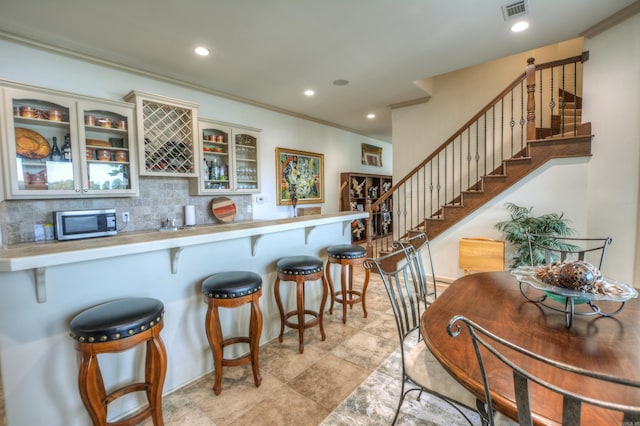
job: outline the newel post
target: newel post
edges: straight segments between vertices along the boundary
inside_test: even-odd
[[[535,118],[535,67],[534,58],[529,58],[527,61],[526,71],[525,73],[527,93],[527,111],[526,134],[526,140],[528,141],[536,139]]]
[[[373,257],[373,237],[372,239],[373,231],[371,205],[372,204],[371,199],[367,198],[365,205],[365,211],[369,214],[365,220],[365,224],[366,228],[365,227],[366,243],[366,257]]]

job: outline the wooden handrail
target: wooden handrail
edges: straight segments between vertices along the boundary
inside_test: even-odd
[[[579,62],[584,63],[589,57],[589,52],[585,51],[580,55],[536,65],[533,58],[528,58],[525,72],[516,77],[510,84],[481,109],[421,162],[383,194],[374,203],[368,203],[365,209],[369,214],[366,230],[368,253],[372,248],[372,212],[393,195],[403,185],[466,131],[478,120],[490,111],[492,107],[500,101],[520,84],[526,83],[527,95],[526,120],[526,140],[528,141],[536,139],[535,116],[535,79],[536,71]]]

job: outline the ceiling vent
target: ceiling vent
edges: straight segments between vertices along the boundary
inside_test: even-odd
[[[508,4],[502,6],[502,11],[505,21],[528,14],[528,6],[526,0],[519,0],[521,1],[512,2]]]

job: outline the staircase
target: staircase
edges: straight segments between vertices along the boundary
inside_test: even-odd
[[[575,95],[581,90],[581,64],[588,59],[588,51],[582,55],[535,66],[533,59],[529,59],[524,73],[520,76],[430,155],[375,202],[367,205],[367,212],[376,211],[381,204],[390,199],[394,221],[392,234],[382,236],[374,235],[371,220],[367,220],[367,251],[369,256],[376,256],[391,250],[391,242],[417,232],[425,232],[430,239],[435,238],[551,159],[573,157],[587,157],[591,155],[591,124],[581,122],[582,97]]]

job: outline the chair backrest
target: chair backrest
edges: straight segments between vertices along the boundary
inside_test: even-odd
[[[416,253],[413,246],[409,244],[391,253],[374,259],[370,258],[365,260],[364,267],[379,274],[384,285],[391,303],[401,344],[408,334],[419,328],[421,314],[426,307],[425,285],[423,277],[415,268],[415,261]]]
[[[427,297],[431,296],[435,299],[437,296],[437,286],[434,266],[428,238],[425,233],[420,233],[403,239],[395,241],[391,244],[393,248],[399,247],[404,248],[409,246],[413,247],[415,254],[412,261],[415,273],[420,275],[422,283],[425,287],[422,289],[425,302]],[[429,292],[429,279],[432,284],[432,290]],[[428,262],[425,268],[424,260],[425,256]]]
[[[582,404],[588,404],[624,413],[623,424],[640,421],[640,403],[633,405],[626,405],[613,402],[580,394],[549,382],[532,373],[533,369],[523,365],[536,366],[538,371],[542,364],[568,372],[578,377],[625,386],[636,392],[640,389],[640,382],[586,370],[567,365],[542,356],[520,347],[497,336],[466,317],[459,315],[453,317],[448,324],[448,333],[453,337],[460,336],[464,324],[468,331],[472,341],[480,370],[485,392],[486,411],[483,415],[491,426],[495,425],[488,375],[492,373],[485,368],[487,359],[490,355],[503,363],[512,370],[514,387],[518,416],[518,424],[523,425],[532,425],[532,418],[529,394],[529,383],[533,382],[561,395],[563,399],[562,426],[576,426],[581,424],[580,420]],[[515,352],[522,356],[517,362],[513,361]]]
[[[531,262],[531,266],[574,260],[582,260],[590,263],[602,270],[602,267],[607,248],[612,242],[611,237],[601,238],[578,238],[570,237],[548,236],[537,234],[528,234],[529,251]]]

